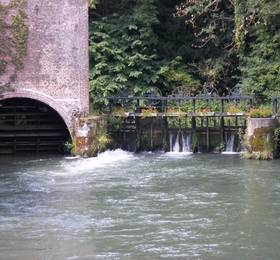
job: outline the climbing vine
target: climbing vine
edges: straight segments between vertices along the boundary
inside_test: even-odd
[[[11,72],[9,70],[9,79],[4,82],[4,83],[0,81],[0,86],[1,88],[9,86],[16,78],[17,72],[23,68],[23,64],[22,60],[25,55],[27,50],[28,28],[26,22],[27,17],[25,12],[26,0],[13,0],[6,4],[0,4],[0,78],[9,68]]]
[[[97,0],[89,0],[89,7],[92,8],[96,8],[96,3],[97,5],[99,1]]]

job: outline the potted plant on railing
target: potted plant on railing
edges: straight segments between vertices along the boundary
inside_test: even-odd
[[[171,116],[181,117],[186,115],[187,113],[181,110],[180,107],[168,107],[167,110],[166,115]]]
[[[241,108],[240,108],[235,105],[230,105],[230,106],[226,108],[226,114],[230,116],[232,115],[241,116],[244,114]]]
[[[272,110],[269,108],[261,107],[259,108],[251,108],[249,112],[249,117],[252,118],[271,118],[272,116]]]
[[[155,107],[150,106],[148,107],[141,108],[141,113],[143,117],[153,117],[157,116],[158,111],[157,110]]]
[[[199,116],[214,116],[215,114],[216,113],[212,111],[208,108],[204,108],[199,110],[196,112]]]
[[[114,116],[121,117],[127,117],[129,116],[129,112],[126,112],[124,108],[120,106],[118,107],[117,107],[112,111],[112,115]]]

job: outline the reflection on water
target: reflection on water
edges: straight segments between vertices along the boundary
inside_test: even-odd
[[[96,158],[87,159],[53,158],[0,158],[0,259],[133,259],[261,259],[280,259],[280,174],[278,161],[266,162],[240,160],[238,155],[223,155],[153,154],[149,153],[137,155],[118,150],[113,152],[107,152]]]

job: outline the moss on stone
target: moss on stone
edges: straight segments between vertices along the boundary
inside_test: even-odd
[[[253,136],[250,137],[249,142],[250,145],[253,152],[263,152],[269,150],[273,150],[273,139],[271,138],[273,134],[273,128],[267,127],[265,128],[259,128],[254,130],[254,132]]]
[[[258,128],[254,130],[254,133],[249,139],[248,147],[246,147],[246,151],[243,153],[242,157],[245,159],[266,160],[270,160],[274,159],[274,150],[275,145],[274,144],[273,131],[273,127],[264,127],[262,128]]]
[[[94,157],[99,153],[105,151],[109,146],[111,142],[111,138],[107,133],[107,118],[103,116],[95,117],[80,118],[79,123],[75,132],[79,131],[79,128],[88,125],[88,133],[82,136],[78,136],[76,132],[73,136],[73,154],[78,155],[85,157]]]
[[[273,153],[268,151],[258,152],[249,152],[247,151],[243,153],[242,156],[244,159],[261,160],[270,160],[274,159],[274,157]]]
[[[17,72],[23,68],[23,64],[22,60],[26,53],[27,49],[28,31],[28,27],[26,23],[27,16],[25,12],[26,0],[13,0],[6,4],[0,4],[0,58],[1,56],[0,65],[0,76],[4,74],[9,65],[13,65],[14,69],[13,73],[10,77],[9,81],[6,86],[13,82],[17,76]]]

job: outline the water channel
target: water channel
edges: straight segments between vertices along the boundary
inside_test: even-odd
[[[77,159],[61,157],[42,157],[38,158],[22,157],[14,158],[0,157],[0,260],[18,259],[22,260],[45,259],[126,259],[133,260],[174,259],[250,259],[255,260],[280,259],[280,161],[251,161],[241,160],[239,155],[226,155],[204,154],[191,155],[186,153],[143,153],[137,155],[119,150],[103,153],[98,158],[84,159]]]

